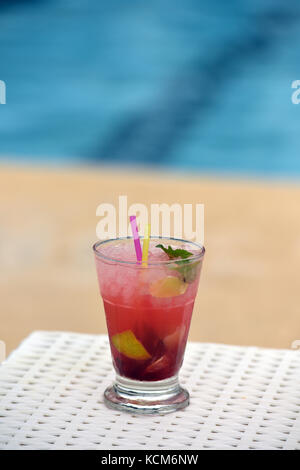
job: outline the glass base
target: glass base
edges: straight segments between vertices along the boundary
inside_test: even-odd
[[[137,414],[164,414],[179,410],[185,407],[189,404],[189,393],[179,385],[178,376],[159,381],[139,381],[133,380],[123,377],[117,375],[115,383],[104,391],[104,402],[110,408]]]

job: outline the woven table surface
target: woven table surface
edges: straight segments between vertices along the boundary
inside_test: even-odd
[[[103,403],[103,390],[114,378],[107,336],[101,335],[92,335],[58,332],[33,332],[9,357],[0,367],[0,449],[165,449],[300,449],[300,350],[281,350],[202,343],[188,343],[180,378],[181,383],[187,387],[191,396],[191,403],[186,409],[163,416],[138,416],[107,409]]]

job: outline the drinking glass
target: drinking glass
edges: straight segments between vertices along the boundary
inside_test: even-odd
[[[144,414],[167,413],[187,406],[189,402],[189,393],[179,385],[178,373],[182,364],[205,250],[203,246],[193,242],[172,238],[158,237],[150,237],[149,256],[147,263],[137,263],[135,256],[133,239],[129,237],[97,242],[93,247],[100,290],[104,305],[113,365],[116,372],[115,382],[104,391],[105,405],[115,409]],[[189,251],[189,257],[185,259],[177,258],[169,259],[168,255],[158,245]]]

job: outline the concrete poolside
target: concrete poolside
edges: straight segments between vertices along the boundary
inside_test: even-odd
[[[168,177],[162,174],[118,173],[112,170],[43,170],[0,167],[0,208],[1,220],[0,243],[0,295],[1,301],[0,324],[0,339],[5,341],[9,353],[31,330],[42,329],[65,330],[93,333],[106,332],[103,310],[99,295],[91,246],[96,238],[96,208],[102,201],[117,204],[119,195],[127,195],[129,205],[135,202],[145,203],[205,203],[205,243],[207,251],[190,333],[190,340],[289,348],[294,340],[300,339],[299,301],[300,241],[300,187],[281,183],[250,182],[204,178]]]

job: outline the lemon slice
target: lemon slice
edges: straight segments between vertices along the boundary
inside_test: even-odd
[[[152,296],[160,298],[164,298],[176,296],[184,294],[186,292],[188,285],[176,277],[170,276],[166,276],[168,277],[153,282],[150,286],[150,292]]]
[[[143,360],[151,358],[151,356],[144,347],[140,341],[139,341],[131,330],[127,330],[112,336],[111,340],[116,349],[127,357],[133,359],[139,360]]]

